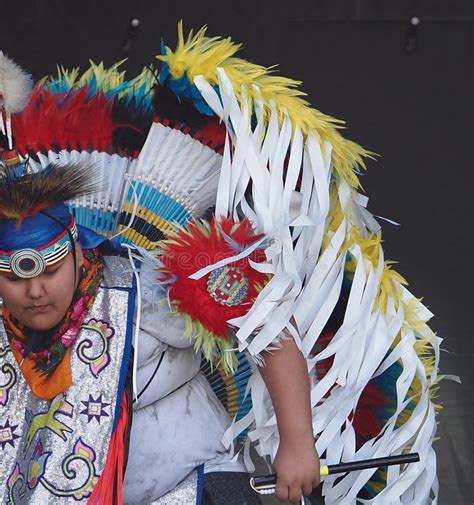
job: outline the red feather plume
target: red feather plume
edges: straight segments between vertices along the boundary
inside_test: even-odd
[[[113,131],[120,126],[115,124],[112,117],[112,100],[106,97],[101,91],[90,97],[88,88],[84,87],[64,93],[51,93],[42,85],[37,85],[34,89],[26,106],[22,113],[12,118],[12,126],[15,133],[16,149],[24,155],[30,152],[67,149],[72,150],[91,150],[106,151],[110,149],[113,143]]]
[[[162,243],[162,261],[164,266],[161,270],[170,284],[169,295],[179,312],[187,314],[209,331],[222,338],[228,338],[229,332],[227,320],[245,315],[251,307],[261,288],[268,280],[268,276],[253,269],[248,260],[259,262],[266,261],[263,249],[257,249],[247,257],[227,266],[236,267],[242,271],[249,281],[248,292],[240,304],[232,306],[224,305],[218,302],[210,295],[207,285],[209,274],[197,280],[189,279],[190,275],[204,267],[226,258],[239,254],[225,237],[226,235],[243,248],[255,242],[262,235],[256,235],[249,220],[245,219],[236,225],[230,218],[217,222],[214,218],[210,223],[190,223],[187,230],[179,230],[175,236]]]

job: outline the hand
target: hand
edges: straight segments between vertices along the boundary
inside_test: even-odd
[[[307,443],[299,443],[297,444],[281,440],[273,465],[277,478],[275,495],[279,501],[283,501],[288,500],[292,503],[297,505],[302,495],[307,496],[311,494],[313,488],[318,486],[320,482],[320,462],[312,440]]]

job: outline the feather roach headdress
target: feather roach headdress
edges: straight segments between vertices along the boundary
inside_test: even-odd
[[[97,185],[94,179],[94,167],[80,164],[72,164],[61,167],[52,165],[37,173],[27,173],[20,177],[3,176],[0,180],[0,220],[12,220],[21,221],[40,212],[78,197],[92,194],[96,189]]]
[[[50,166],[38,173],[12,174],[10,169],[0,180],[0,272],[7,273],[14,272],[18,277],[28,278],[40,275],[46,267],[59,262],[73,249],[75,242],[80,236],[76,223],[65,204],[69,200],[92,193],[95,188],[93,173],[93,167],[76,164],[64,167]],[[102,240],[97,237],[91,237],[92,231],[82,230],[82,238],[87,238],[82,245],[86,248],[91,247],[91,239],[95,246]]]

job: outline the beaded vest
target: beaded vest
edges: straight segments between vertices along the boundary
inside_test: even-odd
[[[129,262],[119,257],[108,257],[106,261],[104,282],[72,348],[71,361],[73,384],[68,390],[49,401],[39,399],[32,394],[10,350],[3,325],[0,321],[0,503],[16,504],[31,503],[86,503],[104,468],[110,440],[118,415],[129,362],[136,289],[133,285]]]

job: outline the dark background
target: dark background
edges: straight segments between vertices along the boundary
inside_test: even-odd
[[[240,55],[257,63],[268,65],[279,63],[282,74],[302,80],[313,105],[324,112],[347,121],[347,136],[379,154],[379,161],[370,163],[362,184],[370,197],[369,210],[402,224],[398,227],[383,222],[386,258],[399,260],[398,271],[409,280],[411,289],[436,315],[431,325],[444,340],[441,373],[460,375],[462,384],[444,381],[439,395],[444,408],[439,418],[439,441],[435,442],[441,487],[439,504],[466,505],[474,502],[473,479],[474,357],[471,315],[473,308],[471,261],[472,255],[473,153],[473,66],[474,0],[388,1],[377,0],[199,1],[115,1],[13,0],[0,2],[0,47],[37,78],[55,71],[55,63],[86,68],[89,58],[111,64],[125,56],[130,59],[124,66],[132,76],[158,52],[161,36],[171,47],[176,43],[176,22],[183,18],[185,30],[208,24],[210,35],[230,36],[245,45]],[[140,26],[127,42],[127,27],[134,16],[140,20]],[[421,23],[411,39],[407,30],[412,16],[418,16]],[[406,53],[406,45],[417,49]]]

